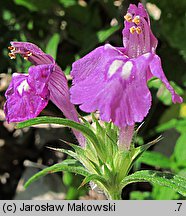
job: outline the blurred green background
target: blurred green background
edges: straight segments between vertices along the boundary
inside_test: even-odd
[[[28,41],[34,43],[53,56],[61,67],[66,75],[69,75],[72,63],[76,60],[100,45],[108,42],[115,46],[122,46],[122,40],[123,18],[130,3],[138,3],[139,1],[121,0],[29,0],[1,0],[0,5],[0,107],[0,142],[0,199],[11,199],[15,197],[18,192],[17,186],[25,170],[24,161],[27,160],[33,161],[38,163],[38,159],[42,159],[40,164],[49,165],[63,159],[57,155],[51,155],[45,148],[46,145],[58,146],[62,144],[57,141],[58,136],[46,139],[46,137],[40,135],[40,139],[44,139],[42,147],[36,146],[36,136],[39,129],[30,129],[15,136],[16,130],[12,127],[7,125],[4,118],[2,109],[5,101],[4,94],[10,80],[12,72],[24,72],[26,73],[30,64],[24,60],[18,57],[14,60],[10,60],[8,56],[8,50],[9,42],[13,40],[20,41]],[[186,176],[186,103],[173,105],[171,101],[170,95],[159,80],[153,79],[149,83],[153,98],[153,104],[150,112],[145,121],[138,138],[138,146],[157,137],[158,135],[163,134],[164,139],[137,161],[134,169],[144,169],[148,167],[159,170],[170,171]],[[145,5],[150,15],[152,29],[159,42],[157,52],[161,58],[165,74],[178,93],[185,98],[186,76],[186,1],[184,0],[165,0],[161,1],[157,0],[140,1]],[[123,199],[184,199],[170,189],[155,186],[144,183],[142,184],[135,184],[127,188],[123,195]],[[67,173],[63,177],[62,183],[65,188],[66,199],[79,199],[80,196],[88,194],[88,191],[89,187],[78,191],[75,189],[74,180],[79,185],[80,179]],[[42,114],[61,115],[58,109],[50,104]],[[73,139],[72,134],[65,130],[61,132],[66,139]],[[98,198],[97,196],[93,196],[89,194],[86,198]],[[25,149],[24,153],[20,151],[21,147]],[[7,181],[2,181],[4,175]],[[32,151],[37,151],[37,155]],[[6,155],[10,157],[8,161]],[[12,162],[16,160],[18,164]],[[47,160],[44,159],[47,154]],[[59,134],[59,138],[63,135]],[[48,161],[52,158],[52,162]]]

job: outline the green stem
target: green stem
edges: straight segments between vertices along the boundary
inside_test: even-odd
[[[111,200],[122,200],[121,195],[121,191],[120,190],[116,191],[118,190],[111,191],[113,190],[109,190],[107,193],[108,195],[108,199]]]

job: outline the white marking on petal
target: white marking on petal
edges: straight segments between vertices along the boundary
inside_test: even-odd
[[[143,56],[147,59],[150,57],[151,53],[145,53]]]
[[[113,47],[109,44],[105,44],[104,48],[106,49],[104,50],[109,49],[113,49]]]
[[[114,60],[110,66],[108,72],[109,77],[111,77],[115,72],[116,74],[116,71],[120,68],[123,63],[123,61],[121,60]]]
[[[123,54],[120,50],[113,46],[109,44],[105,44],[104,47],[105,50],[111,49],[114,50],[123,55]]]
[[[122,68],[122,73],[121,74],[123,78],[123,79],[127,79],[130,75],[133,67],[133,63],[131,61],[127,61]]]
[[[25,79],[24,82],[23,80],[17,88],[17,92],[18,91],[21,96],[23,92],[23,91],[27,91],[31,88],[30,87],[27,81]]]
[[[21,74],[19,73],[13,73],[12,76],[13,77],[19,76]],[[24,74],[24,76],[28,76],[28,74]]]

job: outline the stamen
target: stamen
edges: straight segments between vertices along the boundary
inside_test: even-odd
[[[28,56],[29,57],[33,54],[30,52],[28,50],[24,56],[23,54],[23,58],[26,60],[28,60]]]
[[[10,58],[11,59],[16,59],[16,55],[14,53],[10,53],[8,54]]]
[[[128,13],[124,16],[124,19],[129,22],[133,21],[132,20],[132,14]]]
[[[16,50],[16,48],[12,46],[9,46],[8,49],[12,52]]]
[[[130,33],[133,34],[134,34],[136,30],[135,26],[132,26],[130,29]]]
[[[137,34],[141,34],[142,33],[142,29],[139,27],[137,27],[136,30]]]
[[[141,24],[140,23],[140,16],[135,16],[133,20],[131,21],[133,22],[137,25]]]
[[[23,56],[24,60],[28,60],[28,56],[24,55],[26,56]]]
[[[32,56],[32,53],[28,51],[26,53],[28,57]]]

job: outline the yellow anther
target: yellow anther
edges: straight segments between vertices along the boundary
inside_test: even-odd
[[[137,34],[141,34],[142,30],[140,27],[137,27],[136,30]]]
[[[24,60],[28,60],[28,56],[24,56],[24,58],[23,56]]]
[[[27,54],[28,57],[32,56],[32,53],[28,51]]]
[[[33,54],[31,52],[27,51],[25,55],[22,57],[26,60],[28,60],[28,56],[29,57]]]
[[[133,20],[131,21],[133,22],[137,25],[141,24],[140,23],[140,16],[135,16]]]
[[[128,13],[124,16],[124,19],[129,22],[133,21],[132,20],[132,14]]]
[[[136,30],[135,26],[132,26],[130,29],[130,33],[133,34],[134,34]]]
[[[12,46],[9,46],[8,48],[11,52],[15,51],[16,48]]]
[[[14,53],[10,53],[8,54],[10,58],[11,59],[16,59],[16,55]]]

